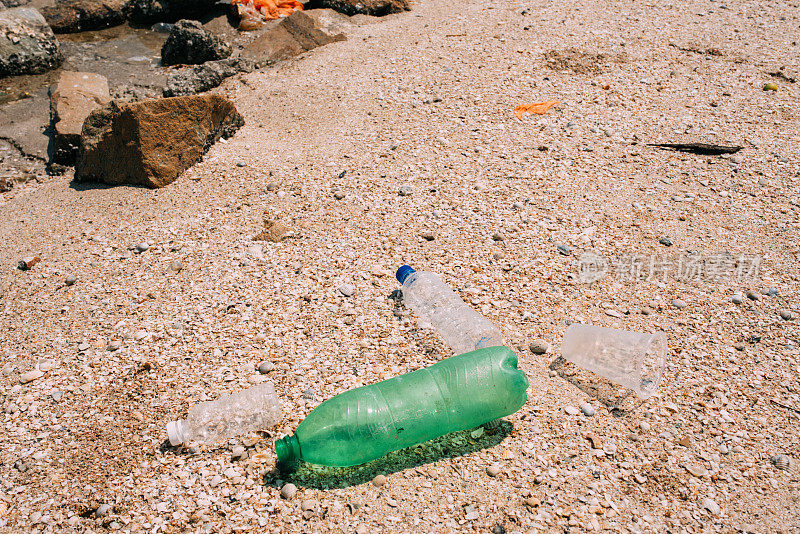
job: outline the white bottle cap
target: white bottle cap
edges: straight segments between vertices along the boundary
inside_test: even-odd
[[[167,432],[169,441],[172,446],[178,446],[184,443],[184,438],[182,430],[183,422],[182,420],[175,420],[167,424]]]

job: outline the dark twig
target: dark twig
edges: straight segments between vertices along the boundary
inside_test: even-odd
[[[671,149],[679,151],[697,153],[695,154],[713,155],[728,154],[735,153],[742,149],[742,146],[731,146],[702,143],[655,143],[647,145],[649,146]]]

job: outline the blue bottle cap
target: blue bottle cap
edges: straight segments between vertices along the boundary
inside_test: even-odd
[[[408,265],[404,265],[399,267],[396,273],[396,278],[401,285],[404,284],[405,280],[413,273],[417,271]]]

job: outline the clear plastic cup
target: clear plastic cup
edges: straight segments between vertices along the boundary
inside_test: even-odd
[[[639,398],[646,399],[653,395],[662,377],[666,361],[667,340],[665,333],[645,334],[591,325],[574,323],[568,327],[563,338],[561,352],[565,359],[585,369],[604,377],[612,382],[633,390]]]

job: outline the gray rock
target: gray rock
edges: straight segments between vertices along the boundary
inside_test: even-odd
[[[540,339],[536,339],[529,344],[529,349],[535,354],[546,354],[550,350],[550,346],[548,342],[544,340]]]
[[[350,16],[360,14],[375,16],[382,16],[394,13],[399,13],[410,9],[408,0],[321,0],[319,4],[323,7],[328,7]]]
[[[765,294],[768,296],[775,296],[779,294],[779,292],[778,288],[774,287],[771,287],[767,289]]]
[[[50,26],[55,33],[73,33],[100,29],[123,24],[126,19],[126,7],[129,0],[60,0],[54,5],[49,5],[42,7],[41,11]]]
[[[659,239],[659,243],[663,245],[668,247],[673,245],[673,244],[670,238],[666,237],[663,237]]]
[[[293,483],[288,483],[281,488],[280,494],[283,499],[289,500],[293,498],[297,493],[298,489]]]
[[[681,299],[674,299],[670,302],[674,307],[678,309],[682,309],[686,307],[687,303]]]
[[[783,320],[788,321],[790,321],[794,319],[794,315],[792,311],[784,309],[780,311],[780,316]]]
[[[420,233],[420,237],[421,237],[427,241],[431,241],[435,240],[435,235],[433,232],[429,231],[424,231]]]
[[[207,91],[219,86],[227,78],[240,73],[250,73],[259,65],[251,60],[240,58],[233,58],[216,61],[212,61],[186,69],[181,69],[170,74],[163,90],[163,96],[167,97],[191,95]]]
[[[592,405],[588,403],[584,403],[580,408],[581,411],[585,416],[590,417],[596,414],[595,408]]]
[[[740,293],[735,293],[731,298],[731,302],[738,305],[738,304],[742,304],[743,300],[743,295]]]
[[[0,78],[25,74],[39,74],[59,67],[63,61],[63,56],[55,36],[41,13],[35,9],[27,7],[21,7],[0,11]]]
[[[266,374],[272,371],[275,367],[274,363],[270,362],[263,362],[259,364],[258,369],[259,373],[264,374]]]
[[[163,65],[191,64],[192,65],[225,59],[231,55],[232,49],[230,45],[222,39],[206,30],[199,21],[189,20],[180,20],[174,26],[169,36],[163,45],[161,51],[161,60]]]
[[[65,285],[70,286],[74,285],[78,280],[77,276],[73,275],[68,275],[65,279],[64,281]]]
[[[150,245],[145,242],[143,242],[138,244],[135,248],[138,253],[142,253],[147,251],[150,249]]]
[[[560,254],[566,256],[570,256],[571,252],[570,248],[566,245],[562,244],[557,244],[557,249]]]
[[[411,196],[413,193],[413,189],[411,186],[407,185],[402,185],[398,190],[398,191],[399,196]]]
[[[747,290],[746,295],[749,299],[753,301],[757,301],[760,300],[760,295],[756,292],[752,290]]]

